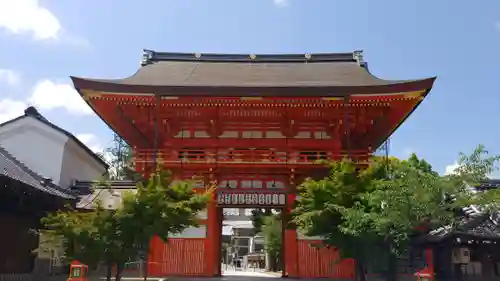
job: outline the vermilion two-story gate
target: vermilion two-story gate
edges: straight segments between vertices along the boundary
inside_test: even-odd
[[[216,276],[221,274],[220,262],[222,206],[254,207],[259,206],[282,207],[287,214],[296,198],[295,188],[304,178],[320,172],[323,168],[316,160],[350,157],[362,164],[385,139],[395,130],[416,107],[431,89],[434,79],[399,81],[382,80],[370,74],[360,52],[329,54],[271,55],[191,54],[145,51],[141,68],[130,78],[113,80],[91,79],[72,77],[76,89],[102,119],[134,148],[136,169],[146,175],[152,172],[155,163],[161,163],[179,179],[203,176],[206,182],[216,181],[218,185],[216,197],[201,216],[201,227],[188,229],[165,244],[158,239],[151,242],[149,271],[151,275],[173,275]],[[298,234],[295,229],[284,229],[284,275],[292,277],[352,277],[354,261],[350,260],[336,262],[339,258],[337,250],[311,247],[311,238]]]

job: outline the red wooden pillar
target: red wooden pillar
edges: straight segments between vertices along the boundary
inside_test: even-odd
[[[217,228],[218,222],[217,209],[214,197],[213,200],[207,204],[207,215],[206,232],[207,234],[205,240],[204,263],[205,261],[205,275],[210,277],[216,275],[216,271],[217,262],[216,264],[217,250]]]
[[[214,232],[215,232],[215,238],[216,238],[214,243],[215,253],[215,276],[221,276],[222,274],[221,266],[222,254],[222,230],[223,212],[222,208],[216,207],[216,222],[215,226],[216,228]]]
[[[284,247],[286,249],[284,253],[284,276],[293,277],[298,277],[298,248],[297,233],[296,229],[285,228],[285,232],[284,239],[285,240]],[[296,197],[296,194],[289,194],[288,197],[287,206],[285,210],[289,214],[291,210]]]
[[[431,248],[429,248],[425,250],[425,257],[427,265],[427,267],[432,274],[434,274],[435,271],[434,266],[434,258],[433,249]]]

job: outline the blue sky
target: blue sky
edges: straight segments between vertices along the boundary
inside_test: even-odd
[[[138,69],[143,48],[165,51],[251,53],[278,53],[341,52],[362,49],[373,73],[381,78],[392,79],[408,79],[439,76],[430,95],[391,139],[391,154],[404,158],[413,152],[428,160],[440,173],[455,162],[460,151],[469,152],[479,143],[485,144],[490,151],[500,153],[500,131],[498,127],[500,115],[500,0],[469,1],[465,0],[343,0],[159,0],[155,1],[81,0],[64,1],[0,0],[0,121],[20,115],[26,105],[34,104],[51,120],[79,136],[93,149],[99,149],[109,144],[111,133],[99,118],[93,115],[73,90],[68,79],[69,75],[103,78],[117,78],[129,76]]]

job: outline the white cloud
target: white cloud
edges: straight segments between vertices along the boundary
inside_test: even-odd
[[[10,99],[2,99],[4,100],[0,100],[0,123],[2,123],[8,121],[24,114],[24,110],[26,109],[27,105],[23,101],[19,101]]]
[[[28,34],[32,36],[34,40],[39,41],[53,42],[54,43],[88,47],[90,44],[86,39],[73,34],[68,33],[63,27],[59,19],[49,10],[41,5],[39,0],[0,0],[0,29],[4,29],[11,33],[16,35],[23,34]]]
[[[15,71],[7,69],[0,69],[0,82],[4,82],[8,84],[7,85],[11,86],[15,86],[19,84],[20,82],[20,74]]]
[[[274,5],[280,7],[285,7],[289,5],[289,0],[273,0]]]
[[[36,84],[30,96],[26,99],[18,99],[6,98],[0,99],[0,123],[10,120],[24,114],[24,110],[29,106],[34,106],[41,110],[49,111],[47,110],[62,109],[72,115],[81,116],[90,115],[92,114],[92,110],[77,92],[70,84],[58,83],[48,80],[42,80]],[[5,77],[6,83],[17,83],[17,74],[12,74],[16,72],[5,71],[7,72],[0,72],[0,78]]]
[[[453,174],[455,171],[460,165],[456,162],[453,164],[449,165],[445,167],[445,171],[444,174],[447,175]]]
[[[92,110],[73,87],[69,84],[61,83],[57,83],[50,80],[41,80],[35,85],[31,97],[27,100],[33,105],[42,110],[64,109],[69,113],[75,115],[88,115],[92,114]]]
[[[96,135],[92,134],[77,134],[75,137],[88,147],[94,152],[103,152],[103,149]]]
[[[99,139],[96,135],[89,133],[84,133],[82,134],[78,134],[74,136],[81,141],[84,144],[91,150],[96,153],[98,153],[102,154],[105,161],[110,165],[113,161],[113,156],[111,152],[107,151],[106,152],[104,147],[103,147],[101,139]]]
[[[41,6],[38,0],[0,0],[0,28],[4,28],[14,34],[31,33],[34,39],[36,40],[59,39],[59,36],[62,31],[62,27],[58,18],[49,10]]]

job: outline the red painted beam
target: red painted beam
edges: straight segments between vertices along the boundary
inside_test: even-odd
[[[337,139],[328,139],[324,140],[316,139],[271,139],[257,138],[253,139],[247,138],[248,139],[240,138],[242,139],[224,138],[217,139],[201,138],[193,138],[187,139],[175,138],[177,139],[164,140],[163,147],[168,148],[182,147],[205,148],[248,148],[252,147],[257,148],[275,148],[279,151],[290,151],[295,149],[310,150],[318,149],[331,151],[336,150],[341,150]]]
[[[382,116],[375,121],[373,126],[371,130],[367,132],[365,138],[356,139],[358,146],[363,147],[372,147],[373,150],[377,149],[379,145],[381,145],[384,139],[390,137],[396,127],[403,122],[406,116],[410,114],[412,109],[415,108],[415,103],[419,101],[412,100],[407,101],[401,101],[397,104],[395,104],[393,109],[389,110]]]

